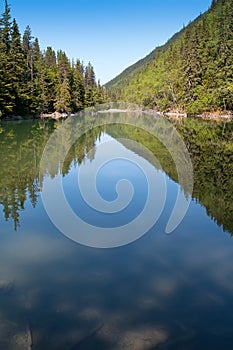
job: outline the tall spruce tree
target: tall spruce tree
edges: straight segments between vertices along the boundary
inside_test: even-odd
[[[24,114],[24,109],[25,95],[24,97],[25,89],[25,85],[24,74],[26,70],[26,64],[23,50],[21,42],[21,36],[19,30],[18,25],[15,19],[13,21],[12,30],[11,43],[10,47],[11,69],[10,75],[12,80],[14,97],[15,97],[13,110],[14,114]]]
[[[43,101],[42,112],[48,113],[54,111],[54,105],[56,101],[56,87],[58,83],[58,75],[57,60],[55,51],[50,47],[48,47],[45,52],[44,55],[44,68],[43,72],[44,76],[44,80],[42,92],[42,99]]]
[[[57,54],[58,74],[58,83],[56,89],[56,97],[54,106],[57,111],[60,112],[70,112],[71,110],[72,99],[71,96],[70,80],[71,74],[71,68],[69,60],[66,54],[66,53],[61,50],[59,50]]]
[[[79,59],[74,63],[72,64],[71,77],[71,91],[72,105],[72,109],[74,112],[79,111],[79,110],[84,108],[85,100],[85,91],[83,73],[83,68],[81,63]]]
[[[0,21],[0,25],[1,41],[3,45],[2,49],[3,48],[8,54],[10,48],[11,34],[11,30],[12,26],[11,19],[10,8],[7,0],[5,0],[5,10],[1,17]]]
[[[5,0],[5,10],[1,16],[0,21],[0,74],[1,78],[0,83],[0,117],[3,115],[12,113],[14,108],[14,101],[13,86],[10,73],[11,69],[11,59],[9,51],[10,51],[11,39],[11,27],[12,29],[10,10],[7,0]]]
[[[95,104],[96,86],[96,82],[95,75],[93,67],[90,62],[89,62],[85,69],[84,77],[85,95],[85,104],[87,107],[92,106]]]
[[[96,85],[94,70],[90,62],[86,68],[78,59],[75,64],[70,62],[65,52],[60,50],[56,54],[52,48],[48,47],[45,52],[42,52],[39,45],[39,39],[33,38],[30,26],[27,26],[22,38],[16,20],[11,21],[10,7],[7,0],[5,0],[5,8],[3,13],[0,18],[0,117],[15,115],[37,115],[41,113],[50,113],[55,111],[62,112],[75,112],[83,108],[87,105],[92,105],[97,102],[100,97],[101,87]]]

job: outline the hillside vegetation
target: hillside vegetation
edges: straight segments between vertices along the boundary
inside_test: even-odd
[[[233,0],[213,0],[209,10],[201,15],[167,42],[164,46],[156,48],[151,54],[126,70],[106,85],[113,99],[122,100],[163,111],[168,110],[191,113],[197,113],[215,111],[233,111]]]

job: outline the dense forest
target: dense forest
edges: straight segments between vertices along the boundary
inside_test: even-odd
[[[42,113],[50,113],[55,111],[63,113],[75,112],[85,107],[88,107],[105,101],[105,93],[99,82],[97,83],[93,67],[90,62],[86,67],[78,60],[74,61],[70,61],[65,52],[61,51],[56,52],[49,46],[45,51],[41,51],[38,39],[33,37],[31,29],[28,25],[22,36],[21,36],[18,25],[15,19],[11,20],[11,13],[7,0],[5,0],[5,10],[0,19],[0,73],[1,77],[0,84],[0,117],[15,115],[38,115]]]
[[[233,0],[212,0],[209,10],[201,15],[167,42],[164,46],[156,48],[151,54],[126,70],[106,85],[113,98],[135,103],[162,111],[171,111],[186,112],[191,114],[204,112],[233,110]]]

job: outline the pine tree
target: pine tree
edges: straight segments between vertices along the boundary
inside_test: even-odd
[[[34,79],[34,72],[33,51],[33,41],[32,32],[30,26],[27,26],[24,32],[22,45],[24,53],[26,64],[26,69],[24,73],[24,80],[23,84],[24,88],[25,113],[27,114],[31,114],[31,105],[33,102]]]
[[[57,88],[56,100],[54,106],[57,112],[66,113],[72,112],[71,111],[72,100],[69,83],[67,76],[66,78],[64,78],[63,82],[58,85]]]
[[[72,64],[71,79],[70,84],[71,90],[72,106],[72,110],[75,112],[79,111],[79,110],[84,108],[85,100],[85,91],[83,75],[83,68],[81,63],[78,59],[77,62]]]
[[[5,0],[5,10],[1,17],[0,23],[0,27],[1,41],[3,45],[2,48],[7,53],[8,53],[10,48],[11,34],[11,19],[10,8],[7,0]]]
[[[10,69],[9,56],[5,51],[4,49],[4,45],[1,41],[0,44],[0,77],[1,75],[0,84],[0,118],[3,116],[8,116],[6,115],[12,114],[14,107],[15,103],[13,93],[13,87],[10,75],[9,74]]]
[[[49,68],[53,68],[56,67],[57,62],[56,61],[56,54],[54,50],[53,51],[52,47],[47,47],[46,51],[45,52],[45,65],[49,67]]]
[[[95,75],[93,67],[90,62],[89,62],[85,69],[85,74],[84,81],[85,87],[92,87],[92,88],[96,87],[96,82]]]
[[[18,24],[14,18],[12,28],[12,38],[10,48],[11,66],[11,70],[10,74],[13,84],[13,86],[15,101],[13,112],[16,114],[24,114],[24,88],[23,84],[24,78],[24,73],[26,69],[26,64],[22,47],[21,40],[21,36],[19,31]]]
[[[54,106],[57,112],[69,112],[71,111],[72,97],[71,99],[70,83],[71,69],[69,60],[67,56],[63,51],[59,50],[57,54],[58,76],[58,83],[56,89],[56,96]]]
[[[33,69],[32,84],[33,88],[31,96],[31,99],[30,110],[32,114],[38,114],[43,108],[43,103],[42,90],[43,92],[45,82],[44,71],[45,67],[44,66],[44,59],[40,49],[38,37],[37,39],[36,37],[32,44],[32,63]]]
[[[43,77],[42,92],[42,102],[43,104],[41,110],[42,113],[46,113],[53,112],[54,110],[54,106],[56,99],[56,87],[58,83],[58,74],[57,63],[56,54],[54,50],[50,47],[48,47],[45,52],[44,57],[44,68],[42,73]]]
[[[60,50],[56,54],[52,48],[48,47],[46,51],[42,54],[39,44],[39,39],[33,38],[30,26],[27,26],[22,39],[17,23],[15,19],[11,22],[10,8],[7,0],[5,0],[5,10],[0,19],[0,117],[15,115],[32,115],[57,111],[62,112],[75,112],[83,108],[87,105],[93,105],[98,100],[102,98],[102,91],[101,86],[96,85],[94,70],[90,62],[86,68],[79,60],[74,64],[70,62],[65,52]]]
[[[10,9],[7,0],[5,0],[5,10],[0,19],[0,74],[1,78],[0,83],[0,117],[7,114],[12,113],[14,106],[13,86],[10,73],[11,67],[11,58],[9,53],[11,41],[11,20]]]
[[[96,85],[95,75],[93,67],[90,62],[89,62],[87,66],[85,68],[84,78],[85,94],[85,104],[87,107],[94,106],[95,103]]]

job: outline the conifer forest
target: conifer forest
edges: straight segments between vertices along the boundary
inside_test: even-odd
[[[161,111],[173,111],[184,112],[192,114],[216,111],[214,112],[233,111],[233,0],[213,0],[209,10],[190,23],[177,33],[163,46],[157,48],[146,57],[127,69],[121,74],[106,85],[111,94],[112,98],[131,102]]]
[[[47,47],[46,51],[41,51],[38,38],[34,38],[30,26],[27,26],[22,36],[21,34],[16,19],[12,19],[10,7],[7,0],[5,0],[5,10],[0,19],[0,117],[15,115],[32,116],[36,116],[42,113],[51,113],[55,111],[62,113],[76,112],[83,108],[104,102],[105,98],[104,90],[96,80],[95,74],[93,66],[89,62],[86,66],[79,60],[70,60],[64,51],[60,50],[56,53],[52,47]]]

